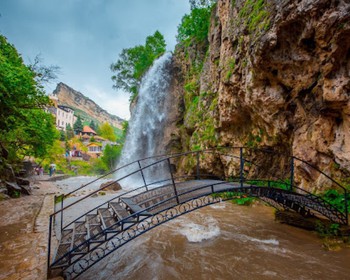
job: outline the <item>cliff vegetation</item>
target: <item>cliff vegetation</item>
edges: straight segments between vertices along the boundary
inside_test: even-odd
[[[191,14],[184,17],[179,27],[178,43],[174,57],[174,66],[178,71],[176,77],[178,86],[177,90],[182,96],[182,115],[178,121],[177,144],[178,151],[209,148],[220,146],[240,146],[269,149],[279,154],[272,162],[255,155],[256,160],[270,169],[279,170],[288,160],[288,156],[292,155],[309,162],[347,186],[350,182],[350,41],[350,2],[343,0],[300,0],[220,0],[215,4],[211,3],[203,7],[192,6]],[[328,187],[324,179],[306,165],[300,162],[295,167],[296,183],[314,191],[323,190]],[[219,166],[219,172],[227,173],[233,167],[221,157],[214,157],[206,166]],[[191,164],[182,164],[183,168],[191,169]]]

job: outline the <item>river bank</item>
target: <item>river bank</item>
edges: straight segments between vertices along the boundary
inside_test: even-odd
[[[60,194],[55,182],[46,180],[46,177],[39,178],[32,178],[33,194],[29,196],[23,196],[19,198],[0,201],[0,279],[15,280],[19,279],[24,280],[36,280],[47,279],[47,257],[48,227],[49,215],[53,212],[54,202],[54,195]]]

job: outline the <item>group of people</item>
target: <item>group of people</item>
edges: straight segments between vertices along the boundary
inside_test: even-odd
[[[35,168],[35,172],[38,176],[42,177],[40,176],[43,176],[44,170],[42,166],[39,166]]]
[[[33,170],[35,170],[35,174],[41,177],[42,175],[43,177],[44,172],[44,168],[42,166],[38,166]],[[50,177],[54,175],[55,175],[56,169],[55,165],[53,164],[52,163],[49,167],[49,175]]]

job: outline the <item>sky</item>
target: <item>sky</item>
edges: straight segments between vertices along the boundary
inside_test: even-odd
[[[112,88],[113,84],[111,78],[113,74],[110,69],[111,63],[116,62],[122,49],[144,44],[147,36],[152,35],[157,29],[164,35],[169,52],[175,49],[177,29],[183,16],[190,12],[189,0],[0,0],[0,33],[5,36],[10,43],[14,45],[27,64],[34,60],[35,56],[40,55],[44,65],[56,65],[60,67],[60,73],[57,80],[46,86],[46,90],[48,94],[52,93],[59,81],[64,83],[88,97],[110,113],[126,119],[130,118],[129,107],[129,94]]]

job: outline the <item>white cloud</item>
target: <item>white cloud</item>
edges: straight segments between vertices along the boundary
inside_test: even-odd
[[[29,58],[33,59],[40,52],[46,65],[59,65],[62,73],[57,82],[62,82],[87,96],[109,112],[128,119],[129,113],[128,94],[119,93],[112,89],[113,82],[111,80],[112,73],[109,68],[110,64],[116,61],[122,49],[145,43],[145,38],[158,30],[164,35],[168,45],[168,50],[172,50],[176,42],[176,31],[183,15],[189,12],[189,0],[183,0],[91,0],[87,1],[79,0],[74,1],[70,0],[1,0],[0,32],[7,37],[9,42],[14,44],[25,60]],[[52,84],[46,87],[51,93],[56,85]]]

